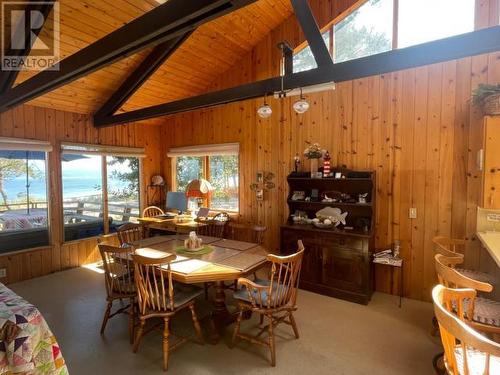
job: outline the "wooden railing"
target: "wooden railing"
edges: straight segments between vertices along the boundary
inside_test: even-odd
[[[71,201],[63,201],[63,209],[65,213],[73,213],[76,215],[85,215],[97,217],[103,217],[103,208],[101,203],[97,202],[92,202],[77,200]],[[124,204],[120,203],[108,203],[108,215],[112,217],[121,217],[121,221],[125,222],[130,221],[130,218],[136,218],[140,216],[139,207],[135,205]],[[0,205],[0,213],[6,213],[12,210],[20,210],[28,208],[28,203],[14,203],[7,206],[3,205]],[[49,206],[47,202],[29,202],[29,208],[32,209],[45,209]]]

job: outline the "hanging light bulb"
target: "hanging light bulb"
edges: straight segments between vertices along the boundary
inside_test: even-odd
[[[309,108],[310,106],[303,96],[302,91],[302,87],[300,90],[300,97],[293,105],[293,109],[294,109],[296,113],[301,114],[305,113]]]
[[[258,116],[264,119],[269,118],[272,114],[272,108],[267,104],[266,100],[267,94],[264,98],[264,104],[259,107],[257,111]]]

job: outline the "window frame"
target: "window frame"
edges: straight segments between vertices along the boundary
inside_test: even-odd
[[[320,33],[322,34],[329,30],[330,34],[330,43],[327,47],[333,62],[335,49],[334,34],[334,29],[335,25],[341,22],[351,14],[367,3],[370,0],[359,0],[332,20],[327,25],[320,29]],[[393,0],[393,13],[392,18],[393,22],[392,29],[392,48],[388,51],[393,51],[398,49],[399,7],[399,0]],[[296,47],[293,52],[293,57],[304,49],[308,47],[308,43],[306,39]],[[477,20],[478,14],[477,9],[479,0],[475,0],[474,19],[474,26],[473,31],[480,29]],[[499,14],[498,24],[500,24],[500,16]],[[351,59],[346,61],[352,61]]]
[[[239,179],[240,181],[240,156],[239,152],[235,153],[225,154],[221,153],[221,155],[230,155],[237,156],[238,160],[238,210],[224,210],[213,208],[211,206],[211,195],[207,195],[207,206],[211,212],[227,212],[233,214],[239,214],[241,205],[241,193]],[[170,156],[171,160],[171,183],[172,191],[177,191],[177,158],[181,156],[180,154],[179,156]],[[202,166],[204,179],[210,181],[211,174],[210,173],[210,156],[218,156],[214,153],[211,155],[195,155],[202,158],[203,158]],[[186,154],[182,156],[194,156],[192,155]]]
[[[45,198],[45,203],[46,219],[46,226],[43,227],[43,240],[26,247],[7,249],[0,252],[3,255],[23,251],[30,251],[39,248],[45,248],[52,245],[52,230],[51,221],[52,211],[50,207],[50,184],[49,153],[53,151],[53,147],[49,142],[27,139],[18,138],[0,137],[0,150],[11,151],[34,152],[44,152],[44,161],[43,159],[44,168]],[[38,229],[36,228],[27,228],[16,230],[10,233],[14,237],[23,236],[23,233],[33,233],[32,229]],[[26,199],[26,206],[31,207],[31,200]],[[29,163],[29,158],[26,159],[27,163]]]
[[[143,201],[142,197],[144,184],[142,172],[143,168],[143,160],[146,155],[143,148],[133,148],[85,144],[69,143],[62,143],[60,154],[96,155],[100,156],[101,162],[100,168],[101,174],[102,206],[103,228],[103,232],[96,237],[110,235],[111,234],[109,224],[109,202],[108,179],[108,172],[107,157],[131,157],[139,159],[138,201],[139,215],[140,217],[143,207]],[[76,240],[66,240],[65,235],[64,212],[64,208],[62,207],[63,216],[61,217],[62,233],[62,243],[68,243]],[[61,171],[61,204],[63,204],[64,198],[64,187],[62,169]],[[76,239],[78,241],[95,237],[97,236],[90,236]],[[61,158],[61,167],[63,162]]]

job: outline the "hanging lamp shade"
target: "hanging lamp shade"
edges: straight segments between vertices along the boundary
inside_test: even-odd
[[[203,198],[207,196],[210,192],[214,190],[213,186],[207,180],[203,179],[197,179],[190,181],[186,188],[186,197],[191,198]]]

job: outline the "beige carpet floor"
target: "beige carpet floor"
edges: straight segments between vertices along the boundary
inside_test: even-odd
[[[199,345],[194,342],[187,342],[171,353],[169,374],[316,374],[384,374],[432,374],[432,357],[441,350],[439,341],[429,335],[432,316],[432,304],[404,299],[402,309],[398,308],[397,297],[376,293],[368,307],[308,292],[302,290],[299,295],[299,310],[296,315],[301,337],[296,341],[289,326],[280,326],[277,331],[277,365],[274,369],[268,365],[268,353],[264,348],[242,343],[232,350],[227,345],[233,326],[228,327],[225,338],[217,345]],[[152,332],[144,338],[137,354],[132,353],[128,340],[127,318],[123,314],[109,321],[104,338],[98,333],[104,309],[104,288],[103,275],[84,268],[79,268],[11,285],[13,290],[38,307],[45,317],[59,341],[71,374],[161,374],[162,344],[160,333]],[[187,315],[181,315],[173,325],[173,331],[193,335]],[[205,316],[209,313],[210,305],[202,299],[198,304],[199,315]],[[243,329],[255,329],[259,319],[255,317],[243,324]]]

